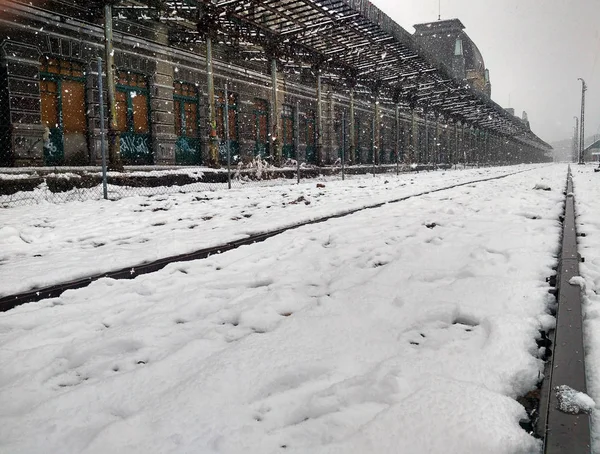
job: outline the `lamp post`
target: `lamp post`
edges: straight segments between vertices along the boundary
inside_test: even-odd
[[[582,90],[581,109],[580,124],[579,147],[579,157],[578,164],[584,164],[584,159],[585,137],[585,92],[587,91],[587,87],[586,83],[583,78],[578,78],[582,83]]]

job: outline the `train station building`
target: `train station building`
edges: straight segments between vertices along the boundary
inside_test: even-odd
[[[527,125],[491,101],[491,81],[482,56],[458,19],[417,25],[413,36],[366,0],[204,0],[81,2],[70,0],[0,0],[0,166],[95,166],[101,161],[101,106],[106,116],[109,110],[105,62],[102,75],[104,91],[99,90],[98,58],[106,62],[107,22],[111,27],[110,41],[114,49],[114,127],[118,142],[118,160],[126,165],[223,165],[228,149],[234,163],[248,163],[258,156],[278,166],[298,159],[309,165],[331,165],[343,158],[347,164],[422,164],[546,162],[550,146],[533,134]]]

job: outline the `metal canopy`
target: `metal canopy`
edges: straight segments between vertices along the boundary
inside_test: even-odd
[[[158,19],[175,28],[173,35],[177,40],[199,40],[209,34],[247,60],[277,59],[285,70],[298,73],[308,68],[337,85],[366,87],[372,94],[406,104],[411,108],[420,108],[440,114],[446,118],[516,139],[525,144],[544,150],[551,150],[550,146],[531,132],[524,122],[509,113],[484,94],[473,89],[464,81],[454,79],[445,68],[430,61],[418,49],[411,35],[367,0],[148,0],[135,3],[129,1],[121,3],[117,8],[136,11],[140,19],[140,8],[159,9]]]

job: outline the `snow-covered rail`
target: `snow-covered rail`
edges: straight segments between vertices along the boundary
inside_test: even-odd
[[[361,207],[345,210],[332,215],[327,215],[299,222],[283,227],[252,235],[239,240],[224,242],[218,245],[197,250],[193,252],[169,256],[158,260],[141,263],[112,271],[94,274],[82,278],[74,279],[41,288],[37,288],[30,290],[0,297],[0,311],[7,311],[19,305],[44,299],[58,297],[66,290],[82,288],[101,278],[124,279],[132,279],[140,275],[156,272],[171,263],[202,259],[247,245],[258,243],[287,231],[304,226],[323,222],[332,219],[350,215],[365,210],[378,208],[390,203],[397,203],[413,198],[472,184],[501,179],[531,170],[526,169],[497,176],[478,178],[424,191]]]
[[[538,434],[544,438],[544,454],[578,454],[591,453],[590,420],[587,410],[576,404],[578,397],[586,394],[586,371],[584,361],[584,349],[581,289],[578,283],[580,256],[577,249],[577,235],[575,217],[575,204],[572,178],[570,168],[567,179],[565,208],[562,239],[556,284],[558,302],[556,318],[556,329],[550,337],[553,342],[553,354],[547,365],[545,379],[541,389],[540,414],[538,425]]]

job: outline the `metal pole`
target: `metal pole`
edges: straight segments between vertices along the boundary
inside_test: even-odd
[[[488,152],[488,135],[487,131],[484,131],[483,134],[483,151],[485,155],[488,165],[491,165],[492,164],[490,158],[490,156]]]
[[[435,142],[434,155],[434,170],[437,170],[437,166],[439,159],[439,148],[440,144],[439,139],[439,115],[437,112],[435,115],[435,134],[434,138]]]
[[[322,99],[322,89],[321,76],[320,69],[317,69],[317,120],[316,124],[317,144],[317,162],[322,165],[322,155],[323,141],[322,132],[323,122]]]
[[[297,183],[300,184],[300,165],[299,142],[299,135],[300,131],[299,126],[299,101],[296,101],[295,116],[294,122],[295,136],[295,145],[297,165]]]
[[[112,16],[112,4],[106,3],[104,10],[105,57],[106,63],[106,71],[108,110],[108,151],[109,165],[111,170],[122,171],[123,169],[120,157],[120,136],[118,129],[116,107],[116,94],[115,71],[113,39]]]
[[[478,129],[474,127],[471,131],[472,135],[471,141],[474,158],[477,162],[477,164],[478,168],[482,166],[482,160],[480,155],[479,148]]]
[[[465,126],[465,124],[461,122],[460,141],[461,154],[462,154],[464,163],[464,167],[466,170],[467,166],[467,155],[464,138]]]
[[[380,155],[380,135],[381,137],[380,128],[380,119],[378,94],[376,93],[374,97],[374,108],[373,139],[373,162],[379,165],[381,164]]]
[[[411,151],[409,160],[409,164],[413,164],[413,160],[416,160],[417,154],[417,135],[416,131],[417,125],[415,108],[411,106]]]
[[[278,113],[278,105],[277,74],[277,59],[272,57],[271,62],[272,107],[271,105],[272,123],[272,158],[278,163],[282,158],[281,153],[281,142],[282,138],[280,134],[280,116]]]
[[[376,151],[375,146],[375,129],[376,121],[375,117],[373,117],[372,122],[372,169],[373,177],[375,174],[375,155]]]
[[[399,174],[399,147],[400,133],[399,129],[400,117],[400,107],[397,103],[396,105],[395,116],[395,147],[396,167],[396,171],[397,177]]]
[[[351,164],[356,164],[358,160],[356,158],[356,152],[355,117],[354,89],[352,86],[350,89],[350,116],[349,125],[350,145],[349,143],[350,151],[350,160]]]
[[[230,136],[229,129],[229,109],[228,105],[229,101],[228,86],[225,82],[224,91],[224,119],[225,135],[225,139],[227,159],[227,171],[228,189],[231,189],[231,170],[230,166],[231,162],[230,157],[230,144],[229,140]]]
[[[207,75],[208,104],[209,142],[209,165],[213,167],[218,167],[218,144],[216,124],[215,88],[214,85],[213,60],[212,51],[212,38],[208,35],[206,38],[207,57],[206,55]]]
[[[582,83],[581,113],[580,120],[580,127],[579,160],[579,164],[584,164],[585,135],[585,93],[587,90],[587,85],[583,78],[578,78]]]
[[[426,166],[427,171],[429,168],[428,163],[429,165],[429,134],[428,117],[427,112],[428,111],[424,110],[424,134],[425,144],[424,149],[424,159]]]
[[[458,122],[456,121],[454,122],[455,136],[455,144],[454,159],[455,169],[457,169],[457,163],[458,165],[460,151],[459,146],[459,141]]]
[[[97,59],[98,69],[98,80],[99,102],[100,128],[101,153],[102,159],[102,173],[103,195],[103,199],[108,199],[107,188],[107,176],[106,153],[105,132],[103,96],[102,67],[102,58],[98,57]]]
[[[345,111],[342,111],[342,122],[341,126],[342,138],[341,159],[342,179],[343,180],[345,180],[345,158],[346,136],[346,132],[345,123],[346,125]]]

